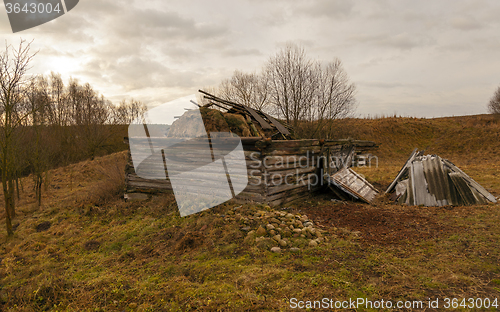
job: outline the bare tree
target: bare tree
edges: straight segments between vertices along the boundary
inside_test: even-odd
[[[492,98],[490,100],[488,105],[488,109],[491,114],[500,114],[500,87],[498,87]]]
[[[132,121],[139,117],[144,115],[147,110],[146,105],[139,101],[131,99],[127,102],[126,100],[122,100],[119,105],[112,107],[113,113],[110,121],[114,124],[120,124],[124,125],[132,123]]]
[[[305,119],[309,106],[312,102],[317,88],[318,80],[318,72],[315,68],[317,65],[306,57],[305,50],[297,45],[289,44],[274,56],[270,58],[265,68],[265,74],[268,78],[271,96],[270,99],[277,111],[279,117],[283,116],[287,123],[293,124],[296,128],[300,120]]]
[[[350,82],[340,60],[335,59],[326,66],[317,61],[313,61],[308,58],[303,48],[293,44],[289,44],[269,60],[265,68],[265,74],[268,78],[271,105],[275,106],[275,112],[279,117],[283,116],[284,119],[298,130],[303,127],[302,135],[313,137],[327,123],[331,124],[331,120],[348,116],[355,110],[355,85]]]
[[[29,115],[24,111],[22,111],[23,89],[30,79],[25,76],[29,69],[29,65],[35,54],[30,54],[30,43],[27,43],[22,39],[17,49],[6,43],[6,47],[4,51],[0,53],[0,161],[0,169],[2,172],[2,184],[4,197],[6,216],[6,225],[8,235],[13,235],[12,225],[11,221],[15,214],[14,182],[16,177],[16,138],[19,129],[23,121]]]
[[[38,206],[41,207],[42,191],[42,185],[44,181],[44,174],[49,168],[49,159],[52,148],[46,148],[49,146],[48,141],[48,136],[44,136],[42,132],[47,125],[54,119],[53,115],[51,99],[49,95],[49,84],[47,80],[44,76],[37,76],[27,87],[25,93],[25,108],[30,117],[26,121],[26,125],[29,130],[29,143],[27,147],[28,152],[25,157],[29,164],[34,182],[35,196]]]
[[[216,94],[221,98],[232,101],[260,110],[264,110],[268,104],[269,88],[268,82],[265,75],[258,75],[255,73],[246,73],[236,70],[231,78],[223,81],[218,88]]]
[[[349,78],[344,70],[340,59],[336,59],[329,63],[323,68],[320,66],[317,67],[319,79],[317,86],[317,92],[315,100],[309,106],[315,108],[314,113],[310,115],[309,120],[312,125],[306,136],[310,137],[315,137],[322,128],[328,125],[329,129],[326,131],[327,135],[331,133],[331,128],[333,124],[332,120],[349,117],[355,111],[356,105],[354,96],[356,90],[355,85],[349,82]]]

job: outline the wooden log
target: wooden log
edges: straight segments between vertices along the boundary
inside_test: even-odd
[[[274,194],[272,195],[268,195],[267,199],[268,201],[272,201],[276,200],[280,198],[287,197],[293,195],[302,193],[307,194],[311,192],[311,189],[310,189],[306,186],[301,188],[300,187],[283,192]]]
[[[318,155],[321,150],[321,146],[312,146],[310,147],[286,148],[276,149],[278,150],[266,149],[261,152],[263,156],[276,156],[297,155]]]
[[[288,175],[299,175],[307,173],[319,171],[317,167],[313,166],[308,166],[310,167],[301,168],[283,169],[269,170],[269,168],[267,168],[268,177],[274,176],[278,177],[279,176],[283,177],[283,178]]]
[[[254,200],[252,201],[263,202],[264,200],[264,198],[262,194],[253,192],[246,192],[244,191],[235,196],[235,198],[239,199]]]
[[[269,143],[268,148],[275,149],[289,148],[298,147],[317,146],[321,145],[319,141],[320,140],[313,139],[309,140],[272,140],[270,144]]]
[[[263,165],[267,168],[273,167],[276,166],[291,166],[295,167],[298,165],[300,165],[308,162],[311,163],[313,157],[308,157],[305,155],[300,156],[296,155],[286,155],[284,156],[267,156],[263,157],[261,161]]]
[[[267,203],[271,206],[276,206],[281,205],[304,198],[309,197],[310,194],[308,193],[300,193],[290,197],[284,197]]]
[[[268,185],[267,195],[270,195],[289,190],[299,187],[311,185],[312,188],[313,184],[311,182],[311,178],[314,176],[318,176],[314,173],[312,173],[307,175],[303,178],[299,180],[297,180],[295,184],[287,185],[286,184],[282,185],[278,185],[274,186]],[[321,180],[316,183],[321,183]]]

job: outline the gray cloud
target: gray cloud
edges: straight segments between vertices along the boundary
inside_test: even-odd
[[[254,48],[252,49],[247,49],[244,48],[240,49],[231,49],[225,50],[221,55],[233,57],[243,56],[247,56],[262,55],[262,54],[259,50]]]
[[[450,22],[451,26],[457,29],[466,31],[473,30],[481,29],[483,26],[483,24],[476,20],[476,19],[469,16],[458,16],[453,18],[452,18]]]
[[[228,30],[224,27],[220,25],[215,25],[209,22],[196,22],[192,19],[183,17],[175,12],[162,11],[158,10],[147,9],[145,10],[137,10],[129,12],[125,17],[117,21],[117,24],[111,30],[115,31],[119,36],[136,37],[154,37],[156,41],[161,38],[190,40],[199,39],[203,40],[224,35]]]
[[[224,1],[187,0],[182,2],[101,0],[97,1],[82,1],[67,14],[51,22],[14,35],[5,35],[6,39],[15,44],[21,36],[29,41],[35,39],[33,48],[41,50],[35,59],[37,70],[50,71],[57,60],[62,61],[58,68],[64,77],[73,76],[91,84],[108,98],[118,101],[122,98],[133,96],[150,104],[155,104],[192,93],[199,88],[216,85],[237,70],[252,72],[258,71],[269,57],[289,41],[302,44],[311,58],[327,62],[338,56],[351,79],[358,87],[359,112],[366,114],[399,112],[419,116],[485,112],[485,104],[480,104],[491,97],[491,86],[499,84],[500,62],[497,55],[500,44],[500,3],[490,0],[453,0],[415,2],[408,0],[348,1],[334,0]],[[0,31],[11,32],[6,16],[0,16]]]
[[[354,35],[350,38],[353,42],[360,43],[365,43],[372,44],[384,47],[399,48],[397,49],[408,50],[417,47],[428,45],[433,43],[433,39],[425,35],[420,34],[416,33],[399,33],[397,34],[375,34],[377,35],[359,34]]]
[[[350,0],[321,0],[317,1],[308,1],[301,5],[299,5],[295,12],[297,14],[305,14],[310,16],[314,18],[323,17],[334,18],[344,18],[350,15],[354,6],[354,2]]]

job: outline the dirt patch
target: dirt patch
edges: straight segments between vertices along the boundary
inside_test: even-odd
[[[44,221],[40,223],[36,226],[36,231],[39,232],[45,231],[49,229],[51,226],[51,222],[47,221]]]
[[[97,241],[93,240],[89,241],[87,241],[83,246],[85,250],[89,251],[92,250],[96,250],[100,247],[101,243]]]
[[[201,245],[202,245],[203,241],[203,237],[197,233],[189,232],[182,237],[177,245],[176,245],[175,249],[179,251],[183,251],[192,249],[196,248]]]
[[[392,206],[384,207],[377,207],[363,204],[347,203],[340,203],[329,205],[320,205],[313,207],[302,207],[300,210],[313,220],[324,226],[333,226],[340,229],[344,228],[359,234],[361,241],[383,245],[398,244],[403,244],[409,241],[416,241],[424,239],[435,238],[445,233],[449,232],[450,227],[439,222],[435,216],[436,210],[433,214],[428,208],[420,207],[396,207]],[[348,232],[344,233],[339,232],[348,236]]]

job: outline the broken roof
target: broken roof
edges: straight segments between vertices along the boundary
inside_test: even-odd
[[[204,95],[204,99],[209,100],[208,104],[202,106],[207,108],[214,106],[225,110],[229,113],[234,113],[243,115],[251,123],[256,123],[265,135],[265,137],[269,137],[275,139],[289,139],[293,137],[292,128],[285,123],[277,120],[268,114],[250,107],[220,98],[202,90],[198,91]],[[255,131],[260,132],[257,128]]]
[[[496,203],[497,201],[495,197],[451,162],[436,155],[429,155],[423,156],[423,152],[419,152],[415,149],[401,170],[386,191],[386,193],[394,192],[394,197],[400,203],[405,203],[411,205],[438,206],[451,205],[464,205],[483,204],[489,202]]]

